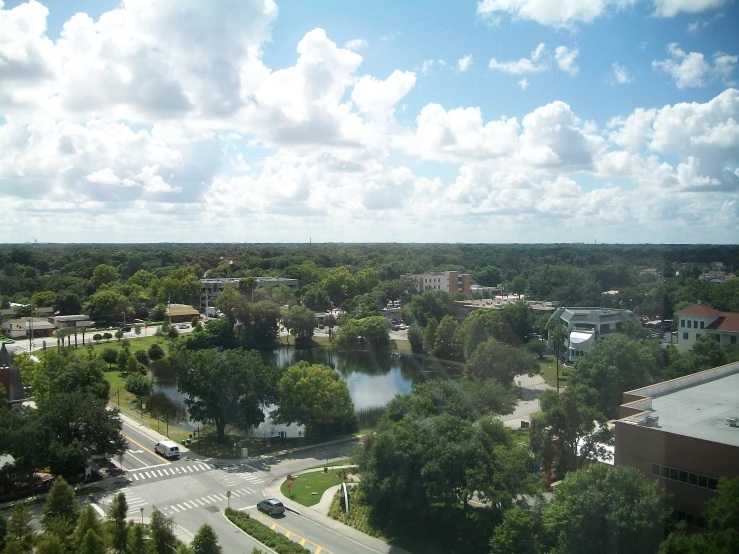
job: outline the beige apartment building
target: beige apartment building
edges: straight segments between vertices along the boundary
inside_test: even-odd
[[[470,296],[471,274],[461,274],[456,271],[447,271],[445,272],[430,273],[410,275],[401,275],[400,279],[410,279],[417,282],[417,290],[420,292],[428,290],[442,290],[451,294],[459,292]]]

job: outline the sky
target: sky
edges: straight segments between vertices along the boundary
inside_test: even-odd
[[[3,208],[0,242],[211,242],[738,243],[739,236],[739,0],[355,0],[209,0],[53,0],[24,2],[0,0],[0,196]]]

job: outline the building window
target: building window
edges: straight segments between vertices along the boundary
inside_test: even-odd
[[[692,322],[693,321],[689,320],[687,322],[687,327],[690,328],[691,328]]]
[[[700,329],[703,329],[704,327],[704,323],[706,322],[702,321],[700,323]]]
[[[651,463],[651,473],[656,477],[679,482],[703,488],[707,488],[711,490],[716,490],[718,483],[718,479],[675,468],[654,463]]]
[[[683,327],[685,327],[685,320],[681,320],[680,322],[680,326]]]
[[[701,335],[702,334],[696,334],[696,340],[700,339]]]
[[[737,337],[734,335],[733,334],[730,338],[730,343],[732,344],[736,344],[737,342]]]
[[[689,333],[685,332],[683,334],[683,340],[688,340],[688,334]]]

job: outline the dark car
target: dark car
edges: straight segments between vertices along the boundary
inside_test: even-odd
[[[257,505],[258,510],[269,514],[274,516],[275,515],[284,514],[285,508],[283,504],[279,500],[275,499],[265,499],[260,501]]]
[[[133,329],[132,328],[130,325],[126,325],[122,327],[121,328],[120,330],[124,332],[129,332]]]

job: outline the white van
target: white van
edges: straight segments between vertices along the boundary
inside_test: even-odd
[[[155,448],[155,452],[167,458],[180,458],[180,454],[179,447],[176,442],[170,441],[164,441],[156,443]]]

